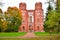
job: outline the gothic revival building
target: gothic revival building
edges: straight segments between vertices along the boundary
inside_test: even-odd
[[[44,31],[43,23],[44,25],[44,17],[43,13],[42,4],[41,2],[37,2],[35,5],[35,10],[27,10],[26,7],[26,3],[20,3],[19,6],[20,11],[21,9],[22,15],[22,24],[19,29],[19,32],[24,32],[22,31],[26,32],[30,32],[28,31],[35,32],[39,32],[37,31],[42,32]]]

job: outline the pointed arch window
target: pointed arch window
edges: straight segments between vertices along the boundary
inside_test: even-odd
[[[38,31],[39,30],[39,26],[37,26]]]
[[[25,30],[25,26],[23,26],[23,30]]]
[[[32,22],[32,16],[30,16],[30,22]]]

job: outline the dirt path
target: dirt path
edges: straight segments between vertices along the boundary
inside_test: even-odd
[[[33,33],[35,32],[29,32],[25,35],[21,37],[24,38],[29,38],[38,37]]]

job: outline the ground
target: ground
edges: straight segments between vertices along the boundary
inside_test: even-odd
[[[16,36],[7,36],[5,35],[5,36],[1,35],[1,34],[5,34],[5,33],[0,33],[0,40],[60,40],[60,33],[59,34],[55,34],[55,33],[51,35],[49,33],[46,33],[46,32],[27,32],[27,33],[23,32],[22,33],[16,33],[16,34],[12,33],[10,35],[12,34]],[[22,35],[22,33],[25,35]],[[19,36],[17,36],[18,34]],[[7,33],[6,34],[7,34]]]
[[[35,35],[34,32],[29,32],[25,35],[21,37],[24,38],[28,38],[39,37]]]
[[[25,32],[0,32],[0,37],[12,37],[19,36],[23,36],[27,33]]]

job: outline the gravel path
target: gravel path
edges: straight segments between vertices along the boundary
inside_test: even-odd
[[[24,38],[31,38],[38,37],[33,33],[35,32],[29,32],[25,35],[21,37]]]

